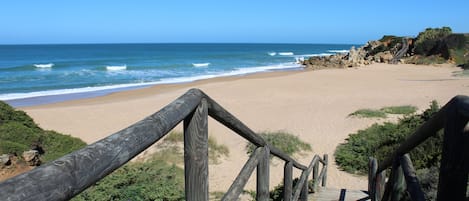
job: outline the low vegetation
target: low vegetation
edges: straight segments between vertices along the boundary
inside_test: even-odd
[[[292,155],[306,151],[311,151],[311,145],[301,140],[301,139],[294,135],[290,133],[283,131],[279,131],[275,132],[263,132],[259,133],[261,137],[265,140],[271,145],[277,148],[282,151],[288,155]],[[248,143],[246,147],[248,155],[252,153],[256,147],[253,143]]]
[[[379,110],[373,109],[360,109],[348,115],[349,116],[353,116],[363,118],[385,118],[387,117],[385,112]]]
[[[430,105],[430,107],[420,114],[416,114],[405,116],[396,123],[392,123],[374,124],[365,130],[360,130],[356,133],[350,135],[345,142],[337,147],[335,153],[335,158],[336,162],[340,168],[348,172],[356,174],[366,174],[368,171],[368,159],[372,156],[378,159],[378,161],[382,161],[390,155],[402,142],[435,113],[440,109],[435,100]],[[431,200],[435,198],[437,181],[434,179],[438,177],[437,169],[441,156],[441,149],[443,142],[443,134],[441,130],[437,134],[431,137],[411,151],[410,154],[414,166],[417,170],[417,174],[420,179],[420,183],[427,199]]]
[[[73,199],[77,201],[106,200],[162,200],[173,201],[184,200],[184,170],[177,165],[182,165],[184,161],[183,150],[184,137],[182,132],[172,132],[163,139],[162,143],[158,146],[160,149],[144,162],[132,162],[120,168],[97,183]],[[228,156],[229,152],[228,148],[224,145],[218,144],[214,138],[209,135],[209,163],[218,163],[221,156]],[[223,195],[219,192],[215,192],[211,196],[217,198]]]
[[[164,156],[171,160],[163,159],[164,160],[178,164],[183,163],[183,149],[182,151],[184,140],[184,136],[182,132],[172,132],[163,139],[163,143],[160,145],[163,147],[157,154]],[[220,158],[229,156],[229,150],[227,146],[222,144],[219,144],[215,138],[209,135],[208,140],[209,162],[214,163],[214,164],[218,163]]]
[[[444,27],[440,28],[428,28],[424,31],[419,33],[419,35],[415,38],[412,50],[415,55],[407,60],[406,63],[423,64],[438,64],[445,63],[449,61],[459,66],[464,67],[469,65],[469,35],[465,34],[461,34],[453,33],[450,27]]]
[[[409,105],[404,105],[400,106],[394,106],[384,107],[380,109],[360,109],[348,115],[348,116],[352,116],[364,118],[386,118],[388,113],[389,114],[394,114],[407,115],[415,113],[417,111],[417,107]]]
[[[153,158],[145,162],[132,162],[120,168],[74,198],[71,200],[78,201],[113,200],[160,200],[175,201],[184,200],[184,170],[174,164],[170,165],[166,161],[162,161],[156,158]]]
[[[16,110],[7,104],[0,101],[0,154],[9,154],[21,156],[22,152],[32,149],[38,150],[41,155],[41,160],[45,162],[53,160],[87,145],[80,139],[52,131],[43,130],[23,111]]]
[[[406,115],[414,113],[417,111],[417,107],[409,105],[404,105],[400,106],[394,106],[384,107],[379,110],[381,111],[388,114],[401,114]]]
[[[338,165],[347,172],[363,174],[367,172],[368,157],[373,156],[380,161],[384,160],[399,144],[411,134],[434,113],[440,108],[434,100],[428,109],[421,114],[417,114],[406,116],[399,120],[398,123],[392,123],[386,122],[382,124],[374,124],[365,130],[360,130],[356,133],[349,135],[345,142],[337,147],[335,154],[335,158]],[[441,133],[426,141],[411,152],[412,159],[416,168],[424,168],[429,167],[435,164],[439,161],[441,150],[433,148],[440,147],[442,140]]]

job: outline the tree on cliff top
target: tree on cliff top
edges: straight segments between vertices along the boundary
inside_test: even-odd
[[[450,27],[444,27],[440,28],[428,28],[424,31],[419,33],[419,34],[416,39],[414,52],[420,55],[429,56],[433,54],[435,50],[434,50],[438,43],[446,37],[451,34],[452,34],[452,31]]]

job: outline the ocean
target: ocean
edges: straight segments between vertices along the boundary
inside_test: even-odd
[[[227,76],[235,76],[269,71],[286,70],[298,70],[302,68],[296,61],[313,56],[334,54],[348,51],[353,45],[339,44],[178,44],[88,44],[66,45],[0,45],[0,99],[17,107],[28,106],[103,95],[113,92],[160,84],[192,82],[196,80]]]

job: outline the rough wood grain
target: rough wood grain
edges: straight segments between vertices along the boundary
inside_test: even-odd
[[[294,201],[298,200],[300,196],[300,194],[303,188],[303,186],[309,175],[312,170],[313,166],[319,161],[320,157],[317,155],[315,155],[309,165],[307,169],[302,171],[302,173],[295,187],[294,186],[294,191],[292,199]]]
[[[376,158],[372,157],[370,157],[369,160],[368,169],[369,167],[368,176],[368,191],[370,198],[371,201],[377,201],[378,199],[378,197],[376,195],[376,182],[377,170],[378,166]]]
[[[423,192],[421,188],[414,168],[411,160],[409,154],[405,154],[404,156],[400,158],[400,161],[401,165],[404,175],[406,181],[407,189],[413,201],[425,201],[424,193]]]
[[[106,176],[154,143],[165,135],[189,114],[199,104],[201,97],[200,91],[196,90],[191,90],[186,93],[159,111],[127,128],[120,131],[86,147],[37,168],[33,170],[0,183],[0,200],[4,201],[25,200],[44,200],[48,201],[55,200],[68,200]]]
[[[192,201],[209,200],[208,182],[208,133],[207,124],[208,112],[206,100],[202,99],[198,107],[192,113],[188,115],[184,121],[184,159],[185,181],[185,193],[187,201]]]
[[[261,154],[257,168],[257,181],[256,190],[257,188],[256,199],[258,201],[269,201],[269,191],[270,163],[270,152],[269,147],[265,146],[264,145],[262,154]]]
[[[286,201],[290,201],[292,197],[292,188],[293,184],[292,179],[293,175],[292,174],[293,166],[292,162],[288,161],[286,161],[284,167],[284,200]]]
[[[239,195],[243,192],[243,189],[252,174],[252,173],[257,166],[259,161],[259,159],[263,154],[264,150],[262,147],[258,147],[253,153],[245,164],[233,183],[232,184],[229,189],[225,194],[222,199],[222,201],[233,201],[238,200]]]
[[[323,157],[324,161],[323,166],[324,173],[322,177],[322,187],[325,187],[327,183],[327,173],[329,160],[328,159],[328,155],[326,154],[325,153]]]
[[[459,96],[452,99],[452,105],[448,110],[447,119],[444,132],[444,139],[440,169],[438,190],[437,199],[438,201],[447,200],[462,200],[466,199],[466,190],[468,181],[469,161],[469,136],[465,130],[469,117],[469,98],[461,96]]]

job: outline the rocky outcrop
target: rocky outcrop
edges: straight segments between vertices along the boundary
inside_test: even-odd
[[[10,156],[7,154],[2,154],[4,155],[0,155],[0,169],[4,168],[5,167],[10,165],[11,163]]]
[[[343,68],[363,66],[371,64],[376,62],[379,63],[390,63],[394,57],[397,52],[402,49],[402,41],[403,38],[391,36],[386,36],[382,39],[377,41],[371,41],[367,42],[364,46],[358,48],[352,47],[348,53],[344,53],[327,56],[321,56],[311,57],[305,60],[302,64],[309,68],[315,69],[328,68]],[[400,40],[401,42],[395,42]]]
[[[41,161],[39,157],[40,156],[38,151],[36,150],[31,150],[23,152],[22,156],[24,160],[28,165],[33,166],[39,166],[41,163]]]

